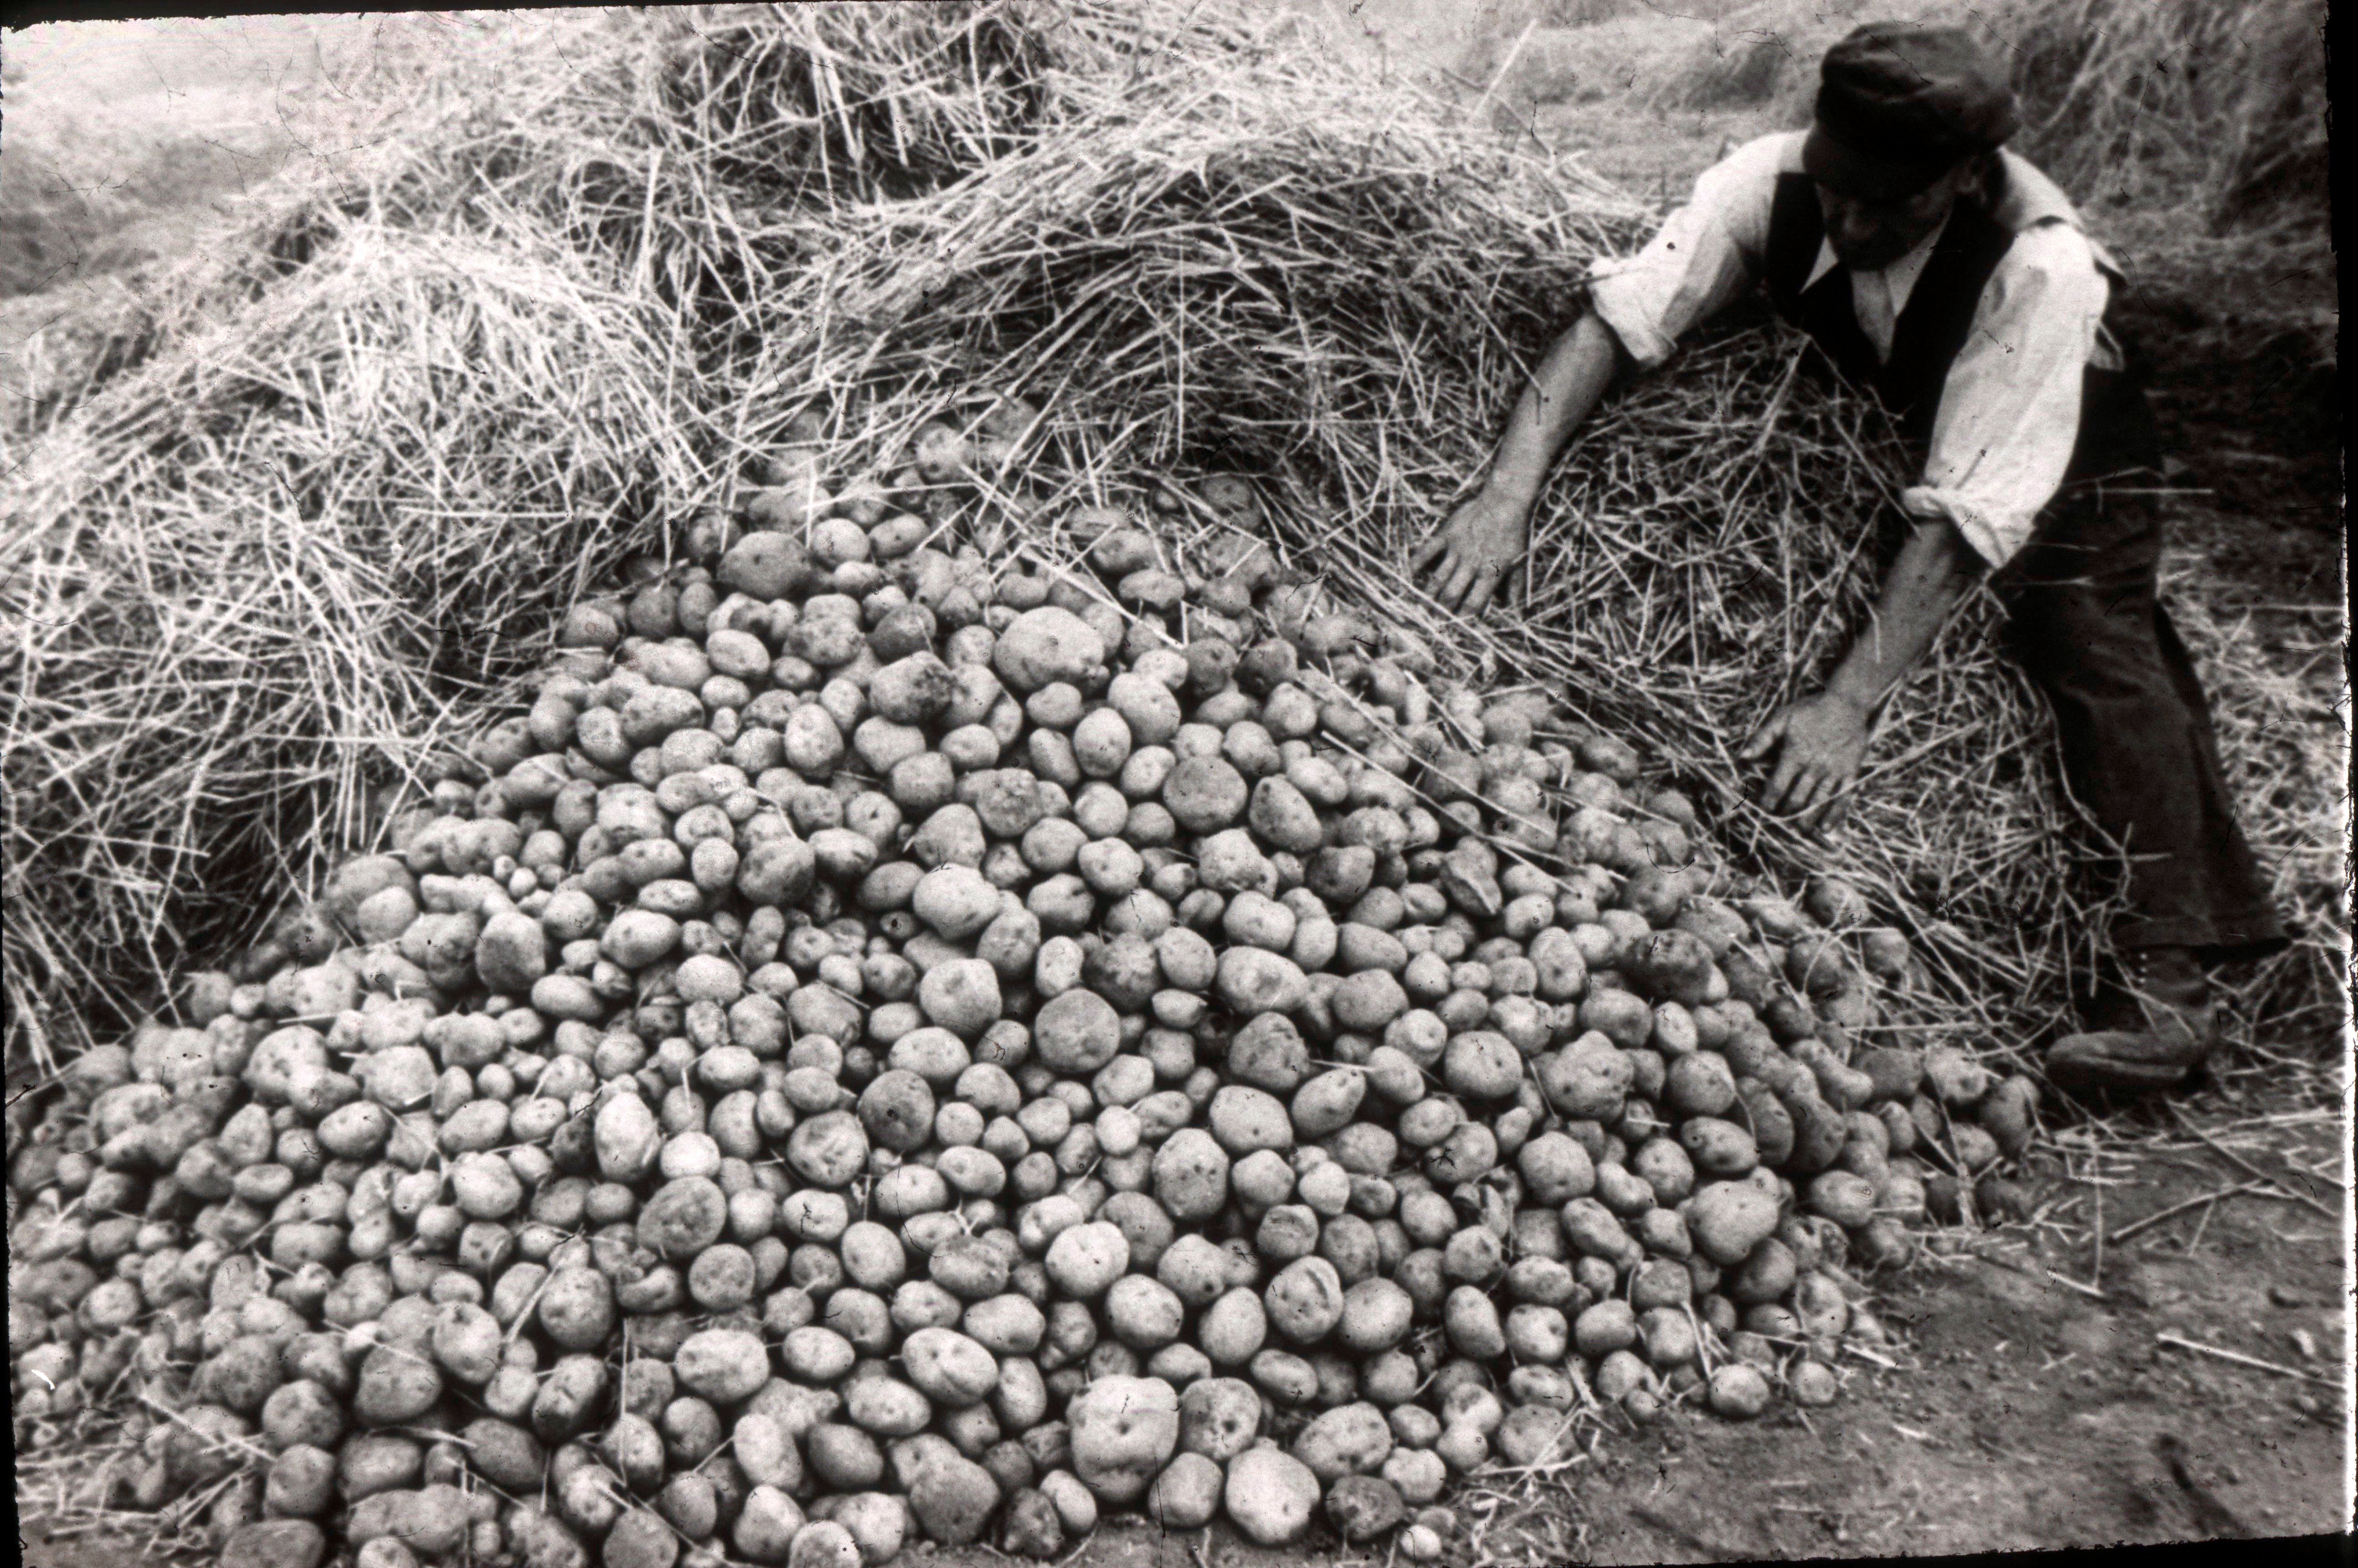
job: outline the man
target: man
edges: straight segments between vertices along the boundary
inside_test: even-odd
[[[1812,335],[1816,365],[1879,395],[1923,464],[1921,483],[1901,495],[1908,530],[1881,585],[1873,626],[1852,645],[1823,688],[1771,716],[1747,744],[1747,760],[1773,759],[1762,796],[1770,809],[1829,817],[1861,763],[1875,713],[1925,654],[1952,610],[1994,571],[2024,658],[2053,705],[2069,786],[2127,856],[2127,913],[2110,933],[2115,963],[2088,1007],[2087,1029],[2053,1044],[2046,1065],[2059,1086],[2128,1091],[2176,1086],[2199,1067],[2216,1040],[2205,965],[2281,947],[2285,939],[2226,796],[2202,691],[2156,595],[2161,526],[2149,494],[2159,482],[2153,419],[2105,316],[2115,272],[2060,189],[2003,145],[2017,124],[2004,74],[1957,29],[1881,22],[1858,28],[1826,55],[1812,128],[1755,140],[1700,176],[1692,199],[1635,258],[1598,268],[1588,313],[1552,347],[1511,417],[1481,493],[1458,509],[1416,558],[1444,602],[1479,611],[1522,558],[1531,511],[1556,455],[1617,375],[1660,363],[1684,331],[1762,284],[1781,314]]]

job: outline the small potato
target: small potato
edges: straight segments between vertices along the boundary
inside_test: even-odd
[[[1129,1242],[1119,1227],[1106,1222],[1091,1222],[1063,1231],[1049,1246],[1043,1260],[1050,1280],[1070,1298],[1081,1301],[1095,1300],[1127,1271],[1130,1262]]]
[[[1225,1292],[1204,1311],[1196,1330],[1196,1342],[1217,1367],[1244,1366],[1263,1349],[1268,1336],[1268,1314],[1260,1295],[1248,1286],[1238,1285]]]
[[[1262,1413],[1261,1398],[1249,1383],[1235,1378],[1215,1377],[1194,1381],[1181,1393],[1179,1449],[1224,1464],[1251,1446],[1260,1431]]]
[[[1450,1343],[1461,1354],[1476,1360],[1490,1361],[1506,1353],[1508,1346],[1496,1304],[1486,1292],[1471,1285],[1458,1285],[1450,1292],[1444,1307],[1444,1321]]]
[[[1335,1266],[1325,1258],[1308,1257],[1289,1263],[1271,1280],[1264,1301],[1270,1321],[1281,1335],[1296,1345],[1310,1346],[1319,1342],[1340,1323],[1344,1308],[1344,1289]]]
[[[1691,1161],[1695,1171],[1709,1178],[1732,1179],[1743,1176],[1759,1164],[1758,1150],[1751,1133],[1733,1123],[1711,1116],[1690,1117],[1680,1128],[1680,1144]]]
[[[1310,1079],[1296,1090],[1289,1108],[1296,1140],[1309,1141],[1334,1134],[1350,1123],[1365,1096],[1367,1080],[1363,1074],[1350,1067],[1336,1067]]]
[[[1156,1278],[1174,1292],[1189,1307],[1207,1306],[1228,1289],[1225,1258],[1217,1244],[1200,1235],[1181,1236],[1164,1250],[1155,1264]]]
[[[1136,745],[1163,747],[1177,733],[1183,716],[1174,687],[1137,667],[1114,676],[1106,693],[1112,710],[1119,715]]]
[[[354,1409],[363,1423],[373,1426],[395,1425],[415,1420],[432,1408],[441,1396],[444,1382],[438,1367],[427,1357],[387,1345],[380,1345],[364,1357],[353,1399]]]
[[[674,1355],[672,1366],[682,1389],[719,1407],[733,1404],[750,1397],[770,1379],[769,1353],[758,1336],[737,1329],[708,1329],[689,1336]]]
[[[913,1333],[902,1343],[901,1357],[904,1370],[916,1389],[939,1405],[954,1409],[978,1404],[997,1386],[1001,1368],[990,1352],[974,1340],[947,1327],[925,1327]]]
[[[1093,779],[1109,779],[1118,775],[1130,756],[1135,741],[1123,714],[1112,708],[1100,708],[1084,717],[1072,729],[1074,756],[1083,776]]]
[[[1220,1464],[1199,1454],[1183,1452],[1171,1460],[1151,1486],[1146,1503],[1147,1516],[1166,1530],[1194,1530],[1208,1524],[1219,1509],[1226,1476]]]
[[[1306,1530],[1322,1498],[1318,1476],[1297,1459],[1276,1448],[1253,1448],[1230,1460],[1223,1497],[1228,1514],[1247,1538],[1262,1546],[1283,1546],[1299,1539]]]
[[[1121,1342],[1141,1352],[1150,1352],[1174,1342],[1179,1336],[1184,1319],[1184,1305],[1171,1289],[1145,1274],[1127,1274],[1112,1282],[1105,1296],[1106,1322]]]
[[[1336,1334],[1342,1345],[1354,1354],[1365,1357],[1379,1354],[1401,1343],[1407,1336],[1413,1317],[1413,1302],[1406,1291],[1392,1280],[1374,1278],[1359,1281],[1345,1292]]]

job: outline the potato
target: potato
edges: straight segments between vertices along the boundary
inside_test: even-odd
[[[1237,1285],[1222,1293],[1203,1313],[1196,1330],[1196,1341],[1216,1366],[1239,1366],[1250,1361],[1260,1352],[1267,1339],[1269,1315],[1261,1296],[1247,1285]]]
[[[1223,1493],[1223,1503],[1231,1519],[1247,1538],[1262,1546],[1282,1546],[1298,1540],[1305,1531],[1322,1498],[1318,1477],[1301,1461],[1277,1448],[1250,1448],[1229,1461]]]
[[[1338,1131],[1350,1123],[1366,1094],[1366,1076],[1351,1068],[1338,1066],[1310,1079],[1295,1092],[1289,1109],[1296,1138],[1305,1141],[1323,1138]]]
[[[353,1398],[353,1410],[364,1424],[387,1427],[413,1421],[432,1408],[443,1392],[443,1381],[439,1369],[431,1359],[408,1350],[380,1344],[364,1357]]]
[[[901,1363],[914,1386],[936,1404],[955,1409],[974,1405],[986,1399],[997,1385],[1001,1368],[991,1353],[974,1340],[947,1327],[925,1327],[912,1333],[901,1345]]]
[[[1526,1141],[1516,1156],[1516,1165],[1524,1181],[1526,1193],[1532,1201],[1553,1207],[1595,1191],[1595,1173],[1585,1149],[1563,1132],[1550,1130]]]
[[[960,864],[948,864],[923,873],[911,898],[910,906],[918,918],[948,941],[961,944],[979,935],[1001,912],[1002,893],[977,871]]]
[[[1220,1000],[1233,1013],[1247,1017],[1268,1012],[1289,1013],[1300,1009],[1307,996],[1306,979],[1301,968],[1287,957],[1256,948],[1231,946],[1219,956],[1215,980]]]
[[[739,1555],[756,1563],[788,1563],[794,1541],[808,1528],[802,1509],[787,1493],[773,1485],[756,1484],[748,1492],[730,1529],[730,1542]]]
[[[787,1162],[802,1179],[820,1187],[842,1188],[865,1167],[871,1144],[859,1119],[849,1111],[834,1110],[812,1117],[795,1125],[787,1142]]]
[[[1207,1525],[1219,1509],[1226,1475],[1220,1464],[1200,1454],[1182,1452],[1174,1457],[1153,1482],[1146,1500],[1147,1516],[1165,1530],[1193,1530]]]
[[[1495,1099],[1513,1094],[1523,1079],[1524,1057],[1504,1035],[1486,1029],[1461,1033],[1451,1039],[1443,1057],[1443,1077],[1452,1092],[1476,1099]]]
[[[570,1355],[561,1357],[542,1379],[528,1411],[532,1432],[544,1442],[557,1443],[580,1431],[605,1391],[605,1368],[602,1360],[590,1355]]]
[[[1122,721],[1126,738],[1141,748],[1165,746],[1176,734],[1184,717],[1176,696],[1172,687],[1135,667],[1113,676],[1106,694],[1110,711]]]
[[[1751,1134],[1734,1123],[1707,1116],[1693,1116],[1680,1126],[1679,1140],[1694,1170],[1706,1177],[1731,1179],[1744,1175],[1759,1165],[1759,1152]]]
[[[1116,777],[1129,760],[1135,742],[1130,730],[1122,714],[1112,708],[1100,708],[1083,716],[1072,728],[1072,746],[1076,762],[1083,777],[1101,780]]]
[[[1072,1460],[1076,1476],[1099,1501],[1119,1505],[1136,1501],[1176,1450],[1180,1428],[1179,1399],[1173,1389],[1160,1380],[1114,1375],[1091,1381],[1067,1409]]]
[[[1291,1120],[1283,1105],[1270,1093],[1233,1083],[1216,1091],[1206,1110],[1212,1136],[1230,1156],[1246,1156],[1263,1150],[1282,1151],[1293,1147],[1293,1136]]]
[[[1507,1351],[1507,1342],[1495,1303],[1482,1290],[1471,1285],[1458,1285],[1450,1292],[1444,1307],[1444,1322],[1451,1344],[1463,1355],[1476,1360],[1493,1360]]]
[[[1345,1292],[1336,1329],[1337,1338],[1346,1349],[1363,1357],[1387,1351],[1406,1338],[1413,1315],[1413,1302],[1406,1291],[1390,1279],[1369,1278],[1351,1285]]]
[[[1344,1308],[1344,1289],[1336,1267],[1325,1258],[1306,1257],[1289,1263],[1271,1281],[1264,1300],[1270,1321],[1281,1336],[1297,1345],[1314,1345],[1324,1339],[1340,1322]]]
[[[768,1352],[758,1336],[744,1330],[714,1328],[690,1335],[671,1358],[675,1374],[682,1389],[719,1407],[745,1400],[771,1377]]]
[[[1023,611],[995,641],[991,666],[1009,689],[1024,696],[1056,680],[1085,687],[1104,665],[1107,650],[1103,637],[1077,615],[1052,605]]]
[[[420,1556],[432,1559],[455,1552],[466,1539],[470,1517],[466,1495],[454,1486],[438,1483],[416,1491],[399,1489],[373,1494],[354,1506],[345,1524],[344,1537],[357,1548],[380,1538],[394,1538]]]
[[[335,1503],[335,1456],[323,1449],[302,1444],[284,1450],[272,1463],[267,1475],[264,1498],[265,1510],[277,1517],[311,1519],[326,1515]]]
[[[1067,1073],[1093,1073],[1109,1062],[1120,1045],[1120,1022],[1111,1004],[1091,991],[1066,989],[1040,1008],[1033,1022],[1033,1045],[1043,1064],[1055,1071]]]
[[[1850,1230],[1864,1227],[1876,1212],[1876,1195],[1873,1184],[1862,1177],[1844,1171],[1832,1171],[1815,1176],[1808,1186],[1808,1203],[1812,1211]]]
[[[1371,1404],[1357,1401],[1315,1416],[1295,1439],[1291,1452],[1326,1485],[1347,1476],[1364,1476],[1378,1473],[1393,1447],[1392,1433],[1382,1412]]]
[[[1689,1202],[1687,1223],[1696,1249],[1706,1258],[1723,1267],[1733,1267],[1744,1261],[1756,1246],[1774,1233],[1779,1219],[1777,1199],[1745,1182],[1721,1181],[1702,1187]]]
[[[1634,1062],[1602,1033],[1591,1031],[1560,1051],[1532,1060],[1538,1082],[1548,1101],[1558,1112],[1571,1119],[1609,1121],[1617,1119],[1634,1076]]]
[[[346,1429],[342,1404],[330,1390],[318,1382],[303,1379],[279,1384],[259,1405],[260,1424],[265,1440],[275,1452],[300,1446],[330,1451],[338,1446]],[[276,1360],[276,1353],[257,1337],[252,1341]]]
[[[483,1308],[463,1301],[445,1303],[436,1314],[430,1344],[435,1361],[452,1379],[470,1387],[479,1388],[488,1383],[501,1368],[503,1345],[499,1321]],[[601,1289],[606,1284],[603,1276],[595,1276]],[[606,1327],[600,1327],[599,1336],[601,1341]],[[611,1308],[607,1325],[611,1325]]]
[[[1207,836],[1234,825],[1245,812],[1249,793],[1241,773],[1223,757],[1214,756],[1183,756],[1162,785],[1160,799],[1182,830]]]

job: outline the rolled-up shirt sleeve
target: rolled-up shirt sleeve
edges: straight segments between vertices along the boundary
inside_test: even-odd
[[[2078,432],[2084,376],[2110,289],[2086,239],[2067,223],[2050,222],[2019,233],[1983,292],[1970,333],[1946,375],[1921,484],[1902,492],[1901,506],[1914,517],[1947,519],[1992,568],[2005,565],[2028,542],[2039,514],[2054,496],[2067,471]]]
[[[1644,369],[1661,364],[1686,331],[1735,301],[1753,286],[1765,251],[1778,172],[1790,157],[1790,134],[1758,138],[1699,175],[1689,201],[1671,214],[1651,240],[1633,256],[1600,261],[1590,273],[1592,308],[1611,327],[1632,359]]]

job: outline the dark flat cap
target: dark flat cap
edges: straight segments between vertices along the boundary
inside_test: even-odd
[[[2015,100],[2003,69],[1962,28],[1880,21],[1861,26],[1831,49],[1823,60],[1813,128],[1804,146],[1804,165],[1811,176],[1830,188],[1867,199],[1889,199],[1918,191],[1961,161],[2001,146],[2017,127]]]

